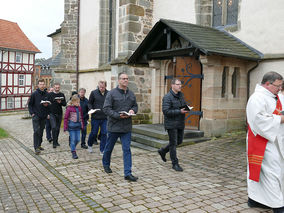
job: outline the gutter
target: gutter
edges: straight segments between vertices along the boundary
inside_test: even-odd
[[[76,49],[77,47],[76,58],[76,91],[78,91],[79,85],[79,38],[80,22],[80,0],[78,0],[78,11],[77,26],[77,45]]]
[[[252,68],[250,68],[247,74],[247,102],[249,98],[250,86],[250,73],[259,66],[260,60],[257,60],[256,62],[256,66],[255,64]]]

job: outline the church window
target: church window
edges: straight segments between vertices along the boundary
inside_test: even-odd
[[[232,75],[232,91],[231,91],[233,95],[234,98],[238,97],[238,91],[240,74],[239,73],[239,69],[240,68],[236,67],[235,66],[234,71]]]
[[[237,0],[213,0],[213,19],[212,26],[215,27],[231,25],[236,25],[238,20],[238,5],[239,1]]]
[[[228,82],[227,84],[228,79],[229,67],[224,67],[224,69],[222,75],[222,83],[221,96],[222,98],[226,97],[227,93],[227,86]]]

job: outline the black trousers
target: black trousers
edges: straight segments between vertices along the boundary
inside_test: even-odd
[[[52,131],[53,144],[55,145],[58,144],[58,139],[60,131],[61,124],[62,120],[62,116],[61,114],[57,115],[59,114],[50,114],[50,123]]]
[[[182,143],[184,134],[184,129],[168,129],[169,140],[169,144],[160,150],[164,153],[170,152],[170,157],[173,165],[178,164],[178,160],[176,152],[176,147]]]
[[[45,126],[46,119],[39,118],[39,117],[35,115],[35,116],[32,117],[33,131],[34,131],[33,135],[34,143],[34,148],[35,150],[41,146],[42,142],[43,133]]]

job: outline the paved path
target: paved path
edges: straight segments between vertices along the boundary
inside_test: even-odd
[[[249,209],[246,203],[247,199],[246,180],[245,133],[240,133],[198,144],[179,148],[178,153],[184,172],[180,173],[173,171],[169,162],[163,163],[156,152],[150,152],[132,147],[133,161],[133,174],[139,177],[138,183],[127,183],[123,178],[123,167],[121,145],[117,143],[113,153],[111,166],[113,173],[109,175],[103,172],[98,146],[95,147],[95,152],[91,154],[78,147],[78,160],[72,160],[68,144],[68,135],[62,132],[59,141],[61,146],[55,149],[44,139],[43,146],[45,150],[38,156],[34,155],[32,143],[32,131],[31,120],[23,120],[19,114],[9,116],[0,116],[0,127],[5,129],[11,134],[12,138],[0,140],[0,212],[130,212],[261,212],[261,209]]]

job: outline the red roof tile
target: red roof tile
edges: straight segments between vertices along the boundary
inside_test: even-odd
[[[28,51],[33,52],[40,52],[40,51],[28,38],[23,32],[20,28],[17,23],[11,22],[6,20],[0,19],[0,48],[4,48],[20,50]]]

